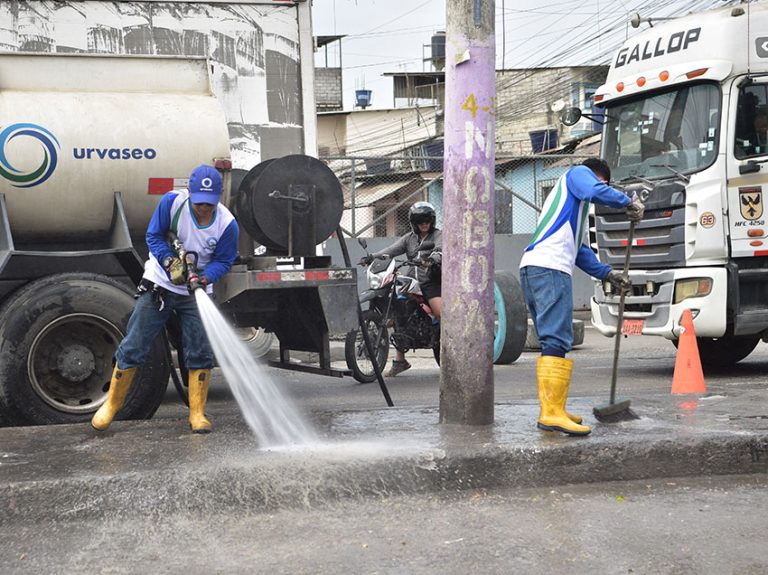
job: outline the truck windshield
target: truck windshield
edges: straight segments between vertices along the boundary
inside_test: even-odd
[[[720,93],[717,84],[708,83],[686,86],[608,107],[604,133],[603,156],[612,168],[613,179],[620,180],[633,176],[648,178],[667,177],[675,173],[690,173],[701,170],[711,164],[716,157],[720,114]]]

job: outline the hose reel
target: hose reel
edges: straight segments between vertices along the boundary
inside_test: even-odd
[[[255,241],[276,251],[285,253],[289,256],[315,256],[315,246],[327,239],[336,229],[341,219],[344,203],[341,184],[335,174],[322,162],[313,157],[302,155],[290,155],[281,158],[264,161],[252,168],[245,176],[240,184],[234,204],[236,215],[240,224]]]

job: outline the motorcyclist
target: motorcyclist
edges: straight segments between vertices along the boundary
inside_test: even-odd
[[[358,264],[362,266],[368,265],[378,256],[396,257],[405,253],[409,261],[419,261],[420,265],[416,269],[416,278],[420,284],[423,296],[427,299],[434,316],[439,320],[441,316],[442,305],[441,290],[442,234],[436,226],[436,210],[430,202],[420,201],[412,205],[409,211],[409,220],[412,231],[404,235],[391,245],[385,249],[363,257]],[[389,371],[385,375],[390,378],[412,367],[402,351],[396,350],[396,356]]]

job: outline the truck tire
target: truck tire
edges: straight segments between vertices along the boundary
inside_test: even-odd
[[[0,421],[7,425],[33,425],[87,422],[106,399],[113,368],[113,355],[126,331],[127,322],[134,308],[133,292],[122,284],[105,276],[86,273],[66,273],[42,278],[27,285],[11,295],[0,310]],[[151,417],[161,403],[168,381],[170,368],[166,360],[162,340],[158,337],[143,367],[139,369],[123,408],[119,415],[119,419],[142,419]]]
[[[760,336],[733,336],[717,338],[696,337],[700,359],[703,367],[713,369],[720,369],[730,367],[747,357],[755,348],[760,340]],[[678,346],[678,340],[675,340],[673,345]]]
[[[376,380],[375,370],[366,349],[365,343],[359,328],[348,333],[345,342],[345,357],[347,366],[352,372],[354,379],[361,383],[370,383]],[[367,327],[372,346],[376,344],[376,338],[379,337],[379,348],[377,352],[378,367],[383,371],[388,357],[390,344],[387,327],[380,324],[382,319],[378,311],[371,310],[363,310],[362,315],[363,323]],[[381,334],[377,333],[380,328]]]
[[[494,293],[495,315],[494,348],[493,353],[494,364],[499,365],[513,363],[521,354],[525,344],[527,332],[527,311],[521,287],[517,278],[510,271],[496,271],[495,276]]]
[[[254,358],[257,359],[264,357],[270,351],[275,340],[274,334],[266,331],[262,328],[246,327],[248,328],[234,328],[241,339],[246,345]]]

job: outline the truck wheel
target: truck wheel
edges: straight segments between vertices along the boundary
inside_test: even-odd
[[[120,283],[105,276],[83,273],[67,273],[46,277],[30,283],[13,294],[0,309],[0,413],[4,422],[20,425],[31,425],[86,422],[106,399],[113,368],[113,354],[125,333],[128,320],[134,307],[133,292]],[[123,419],[151,418],[161,402],[170,376],[161,337],[157,339],[144,365],[138,372],[119,417]]]
[[[246,327],[244,328],[236,328],[236,331],[241,339],[246,345],[254,358],[258,359],[264,356],[270,351],[275,338],[273,333],[267,332],[262,328]]]
[[[348,332],[345,342],[345,357],[348,368],[352,371],[353,376],[359,383],[370,383],[376,380],[376,375],[363,338],[360,329]],[[381,317],[379,313],[373,310],[366,310],[362,312],[363,322],[367,329],[371,343],[374,347],[378,338],[379,344],[377,354],[377,362],[383,372],[388,357],[389,349],[389,339],[387,327],[381,324]]]
[[[702,366],[706,368],[712,368],[717,369],[730,367],[748,356],[755,348],[760,340],[759,336],[729,336],[731,337],[711,338],[697,337],[697,344]],[[674,343],[677,348],[678,342],[677,340]]]
[[[494,346],[493,354],[494,364],[498,365],[513,363],[520,355],[524,347],[527,333],[527,313],[523,295],[518,279],[510,271],[499,271],[495,273],[494,293],[495,315]]]

